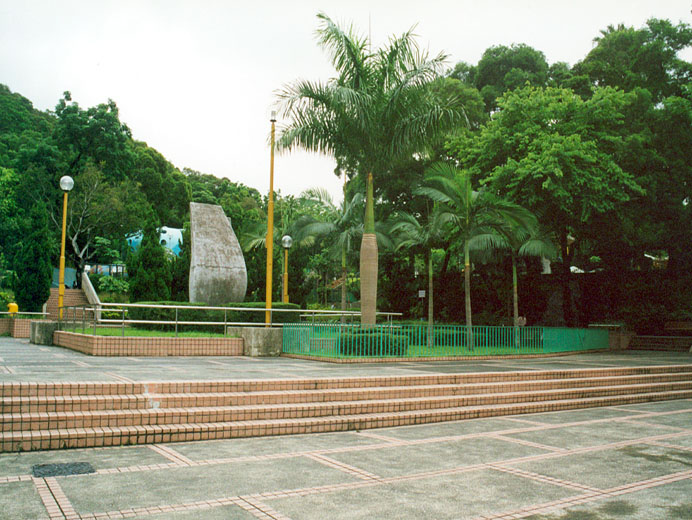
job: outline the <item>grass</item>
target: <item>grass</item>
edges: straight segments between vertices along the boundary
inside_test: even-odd
[[[180,337],[189,338],[212,337],[224,337],[223,333],[206,332],[198,331],[179,331],[177,334],[173,331],[169,331],[149,330],[126,327],[124,331],[124,336],[129,337]],[[122,336],[123,332],[121,328],[105,327],[97,327],[95,335],[102,336]],[[94,331],[93,327],[68,327],[62,330],[70,332],[79,333],[89,335],[94,335]]]

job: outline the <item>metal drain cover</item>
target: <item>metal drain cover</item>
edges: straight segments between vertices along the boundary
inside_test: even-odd
[[[40,464],[32,466],[32,472],[33,476],[38,478],[43,477],[48,477],[63,476],[83,474],[93,473],[96,471],[91,464],[87,462],[76,462],[74,463],[62,463]]]

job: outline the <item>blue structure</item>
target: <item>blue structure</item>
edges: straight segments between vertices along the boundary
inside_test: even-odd
[[[173,252],[176,256],[180,256],[180,244],[182,241],[182,229],[176,228],[164,227],[159,228],[159,236],[161,244],[168,249]],[[137,233],[126,237],[129,246],[135,251],[140,247],[143,236],[141,231]]]

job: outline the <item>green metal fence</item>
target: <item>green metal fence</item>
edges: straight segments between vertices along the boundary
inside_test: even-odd
[[[283,353],[338,359],[357,358],[385,358],[392,357],[416,358],[462,356],[483,356],[537,354],[598,349],[608,348],[608,330],[535,327],[500,327],[472,326],[472,337],[470,343],[465,326],[445,325],[436,325],[430,333],[426,324],[382,325],[362,329],[360,325],[327,323],[323,324],[298,323],[283,325]]]

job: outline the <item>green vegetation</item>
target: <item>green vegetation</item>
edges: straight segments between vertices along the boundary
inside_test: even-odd
[[[190,331],[179,330],[177,333],[173,331],[149,330],[140,328],[128,327],[122,329],[118,327],[97,327],[95,333],[93,327],[82,327],[81,324],[72,325],[67,323],[62,330],[81,334],[102,336],[147,337],[177,337],[188,338],[211,337],[224,337],[223,332],[213,332],[201,330]]]
[[[459,62],[444,72],[443,54],[430,56],[419,50],[410,31],[371,51],[368,39],[319,15],[318,44],[333,62],[333,79],[299,80],[283,87],[277,100],[286,120],[278,147],[299,147],[332,155],[344,180],[344,202],[340,207],[315,189],[296,197],[276,195],[274,241],[289,233],[296,240],[288,261],[291,301],[299,307],[345,308],[348,301],[362,300],[365,324],[374,323],[374,310],[402,312],[407,320],[428,318],[427,345],[434,341],[434,321],[516,326],[522,314],[530,325],[584,325],[590,322],[623,321],[643,332],[660,332],[666,320],[692,320],[692,105],[692,64],[679,56],[692,45],[692,27],[654,18],[641,28],[612,25],[598,35],[590,52],[576,64],[548,63],[544,53],[525,44],[489,47],[476,64]],[[20,308],[39,308],[47,285],[29,272],[58,264],[62,196],[56,181],[67,173],[76,179],[68,211],[67,264],[81,270],[86,263],[129,263],[130,280],[102,277],[93,280],[105,301],[187,301],[190,231],[184,231],[181,257],[163,255],[155,239],[155,226],[185,227],[190,201],[219,204],[230,218],[246,253],[249,301],[264,300],[267,198],[252,188],[188,168],[179,169],[146,143],[134,141],[113,100],[83,108],[66,92],[51,112],[38,112],[27,99],[0,84],[0,301],[24,298]],[[280,300],[283,251],[276,246],[273,299]],[[146,236],[139,253],[132,256],[124,237],[144,229]],[[540,257],[551,258],[552,275],[541,275]]]

